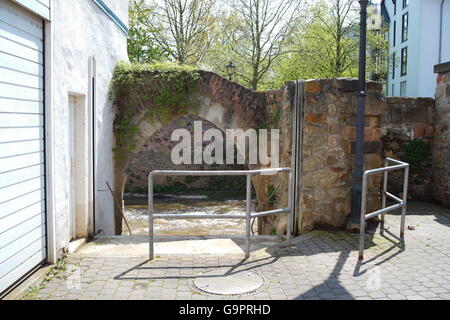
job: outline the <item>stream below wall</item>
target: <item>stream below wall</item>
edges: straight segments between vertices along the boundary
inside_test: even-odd
[[[210,193],[207,195],[196,195],[172,195],[168,194],[162,195],[155,195],[154,209],[159,213],[170,214],[245,214],[245,200],[236,195],[219,193],[218,194]],[[154,234],[157,236],[210,236],[241,235],[245,235],[245,220],[229,219],[203,219],[169,220],[157,219],[154,224]],[[143,236],[148,235],[148,223],[147,200],[145,196],[134,194],[125,194],[125,210],[124,214],[130,226],[131,230],[133,236]],[[124,222],[123,227],[123,235],[128,237],[129,233],[127,227]],[[253,228],[255,235],[257,231],[257,221],[254,222]],[[253,200],[253,209],[256,205],[256,200]]]

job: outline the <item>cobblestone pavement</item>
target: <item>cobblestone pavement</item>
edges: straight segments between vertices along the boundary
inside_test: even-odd
[[[386,231],[383,237],[376,231],[366,238],[365,260],[359,264],[357,258],[358,236],[341,232],[335,233],[316,231],[295,240],[295,246],[291,248],[272,247],[248,260],[243,260],[243,254],[234,256],[193,255],[161,256],[151,263],[142,258],[97,258],[68,256],[67,269],[58,276],[47,282],[42,289],[32,289],[25,299],[210,299],[450,299],[450,210],[436,205],[415,202],[408,205],[407,226],[414,226],[416,230],[406,230],[404,246],[398,239],[400,215],[386,215]],[[223,268],[231,272],[239,272],[243,270],[257,270],[267,278],[269,284],[254,295],[228,297],[203,294],[192,290],[189,283],[199,273],[212,268]]]

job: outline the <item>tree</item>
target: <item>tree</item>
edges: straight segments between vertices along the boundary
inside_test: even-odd
[[[227,28],[221,30],[220,35],[216,40],[214,50],[216,54],[213,65],[220,61],[221,71],[228,61],[233,61],[237,66],[235,76],[236,80],[255,90],[259,88],[261,83],[268,80],[273,64],[281,55],[285,54],[288,40],[299,21],[299,9],[301,5],[301,0],[236,0],[227,2],[230,9],[225,15],[224,22],[220,25]]]
[[[209,48],[216,18],[213,14],[215,0],[162,0],[160,1],[155,1],[151,13],[145,20],[145,25],[155,31],[150,34],[153,41],[158,44],[171,59],[181,64],[196,65],[202,61]]]
[[[346,77],[357,77],[359,54],[359,25],[358,2],[354,0],[331,0],[326,2],[322,1],[311,7],[308,17],[294,35],[294,39],[290,55],[283,58],[274,68],[278,76],[278,85],[288,80],[299,79]],[[368,58],[367,71],[368,76],[376,76],[378,81],[385,79],[385,74],[388,46],[383,33],[381,29],[370,28],[367,37]]]
[[[127,45],[128,45],[128,54],[131,62],[140,63],[149,63],[162,60],[164,56],[162,49],[157,45],[153,39],[152,34],[156,31],[145,23],[152,10],[147,7],[144,0],[130,0],[129,11],[129,33]]]
[[[356,10],[355,5],[356,1],[352,0],[333,0],[325,2],[321,1],[312,8],[312,20],[305,30],[304,34],[300,35],[297,50],[304,59],[310,62],[310,66],[314,68],[319,73],[320,77],[329,78],[346,76],[354,74],[354,68],[357,67],[357,60],[358,40],[358,30]]]
[[[368,16],[367,53],[367,73],[370,79],[375,81],[386,82],[388,75],[388,64],[391,63],[389,58],[388,25],[381,20],[381,15],[376,11],[375,7],[368,7]]]

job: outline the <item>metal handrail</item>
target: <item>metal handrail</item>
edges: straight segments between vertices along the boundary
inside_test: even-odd
[[[246,258],[250,258],[250,239],[251,219],[259,217],[284,213],[288,213],[287,232],[287,241],[289,246],[290,244],[292,226],[292,216],[293,214],[291,206],[292,188],[292,173],[291,168],[267,168],[269,169],[247,170],[221,171],[188,171],[166,170],[155,170],[151,172],[148,177],[148,202],[149,224],[149,260],[154,260],[154,232],[153,227],[155,219],[241,219],[246,220],[246,239],[245,254]],[[157,175],[176,176],[176,175],[189,176],[247,176],[246,191],[246,214],[155,214],[153,196],[153,177]],[[251,184],[253,175],[266,175],[279,173],[286,172],[289,174],[288,181],[288,208],[277,209],[263,212],[252,212],[251,207]]]
[[[404,239],[405,222],[407,199],[408,186],[409,168],[409,164],[401,161],[390,158],[385,159],[385,167],[365,171],[363,176],[362,193],[361,215],[359,249],[359,260],[363,260],[364,243],[365,237],[366,221],[376,216],[381,215],[381,222],[380,231],[383,235],[384,229],[385,213],[401,208],[402,208],[401,218],[400,235],[401,239]],[[368,177],[375,174],[379,174],[380,173],[384,173],[382,199],[382,209],[366,214],[367,190],[367,185]],[[403,200],[387,191],[388,173],[395,170],[405,170],[403,188]],[[386,208],[387,196],[388,197],[397,203]],[[388,167],[389,162],[396,164]]]

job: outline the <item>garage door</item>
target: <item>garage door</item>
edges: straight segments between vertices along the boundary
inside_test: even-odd
[[[44,106],[43,23],[41,19],[7,0],[0,0],[0,7],[0,295],[46,259],[45,192],[44,133]]]

